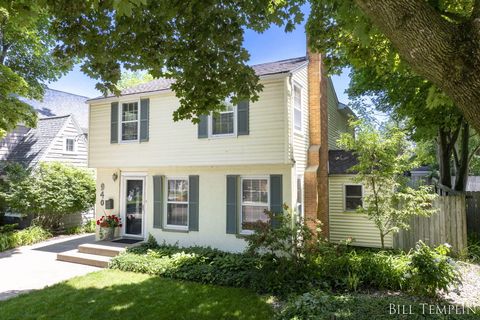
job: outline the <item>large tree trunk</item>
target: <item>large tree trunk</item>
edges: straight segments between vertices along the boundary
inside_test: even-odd
[[[452,152],[449,141],[447,132],[440,128],[438,133],[437,142],[437,157],[439,165],[439,177],[440,183],[445,186],[451,188],[452,184],[451,183],[452,180],[451,175],[451,160]]]
[[[402,59],[406,61],[415,72],[429,80],[450,96],[463,113],[466,119],[480,133],[480,1],[476,1],[472,16],[469,20],[461,24],[448,21],[425,0],[353,0],[359,7],[371,20],[390,40],[399,53]]]
[[[462,133],[460,143],[460,149],[459,156],[455,160],[455,181],[454,190],[459,191],[465,191],[468,179],[468,172],[470,155],[469,148],[469,144],[470,132],[468,123],[465,120],[462,125]]]

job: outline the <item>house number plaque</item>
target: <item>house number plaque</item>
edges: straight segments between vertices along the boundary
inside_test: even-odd
[[[104,194],[105,184],[103,183],[101,183],[100,190],[101,188],[100,198],[101,196],[100,205],[103,206],[104,206],[105,201],[104,200]]]

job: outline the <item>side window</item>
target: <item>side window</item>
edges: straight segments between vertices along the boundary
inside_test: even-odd
[[[68,152],[74,152],[75,150],[75,139],[71,138],[66,138],[65,141],[65,151]]]
[[[361,185],[345,185],[345,194],[344,192],[345,198],[345,210],[348,211],[355,211],[358,207],[362,207],[363,205],[363,186]]]
[[[293,91],[294,111],[293,117],[294,119],[294,129],[297,131],[302,131],[302,101],[302,90],[300,86],[294,85]]]
[[[302,216],[303,216],[303,195],[304,183],[303,176],[301,175],[297,175],[297,206],[296,204],[297,213]]]

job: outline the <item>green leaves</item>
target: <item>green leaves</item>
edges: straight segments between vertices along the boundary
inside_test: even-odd
[[[255,1],[190,1],[186,2],[158,1],[130,1],[122,0],[97,2],[92,7],[88,3],[68,2],[59,6],[53,1],[47,1],[54,15],[50,32],[57,37],[56,55],[72,58],[79,58],[82,62],[82,71],[91,77],[100,81],[96,87],[106,94],[112,92],[119,93],[116,85],[121,77],[121,67],[130,70],[146,70],[154,78],[164,77],[175,80],[172,89],[180,101],[180,107],[173,114],[174,120],[190,119],[197,121],[199,115],[217,110],[228,96],[234,103],[246,98],[255,101],[261,89],[254,71],[246,64],[249,59],[249,53],[243,48],[244,32],[246,28],[261,32],[265,30],[272,24],[285,25],[288,31],[303,18],[299,6],[305,2],[288,0],[276,1],[267,0]]]
[[[436,196],[429,187],[412,188],[407,185],[407,179],[404,174],[419,165],[414,159],[412,146],[408,141],[404,132],[396,126],[389,125],[381,130],[377,130],[372,126],[359,121],[351,123],[356,127],[355,136],[346,133],[342,135],[338,145],[352,151],[357,158],[358,164],[352,167],[352,171],[357,172],[355,180],[362,183],[367,190],[363,200],[364,206],[358,209],[359,213],[365,214],[376,225],[380,232],[382,247],[384,246],[384,238],[388,233],[397,232],[401,229],[408,229],[410,217],[415,215],[426,216],[433,214],[436,210],[431,207],[433,201]]]
[[[24,169],[18,164],[12,164],[5,169],[7,176],[7,182],[3,189],[2,195],[7,205],[12,211],[24,214],[33,214],[39,219],[39,223],[48,228],[54,228],[58,226],[59,219],[66,214],[83,212],[93,206],[95,199],[95,182],[92,174],[86,170],[68,166],[60,163],[41,163],[39,167],[32,172]]]

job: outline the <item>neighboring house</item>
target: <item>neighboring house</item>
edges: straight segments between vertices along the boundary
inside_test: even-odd
[[[86,133],[88,129],[88,107],[86,103],[87,97],[72,94],[50,89],[46,89],[43,101],[30,100],[22,98],[21,100],[29,104],[37,111],[39,118],[37,128],[30,128],[20,125],[0,141],[0,161],[5,162],[11,161],[21,163],[28,167],[35,167],[40,161],[58,161],[81,167],[87,167],[87,141]]]
[[[257,102],[242,101],[237,107],[231,105],[217,116],[203,116],[198,126],[187,120],[176,122],[172,121],[172,114],[180,105],[170,87],[171,82],[163,79],[153,81],[124,90],[121,96],[100,97],[90,100],[89,137],[89,167],[97,169],[97,218],[104,214],[120,214],[124,221],[120,236],[145,239],[151,234],[160,242],[209,246],[231,251],[239,251],[245,248],[244,234],[252,233],[249,223],[266,219],[264,209],[281,212],[283,202],[293,207],[308,219],[319,218],[323,221],[323,231],[340,240],[335,223],[341,217],[329,212],[329,205],[334,208],[343,196],[341,188],[332,187],[329,204],[328,148],[336,150],[336,141],[342,132],[348,131],[347,119],[354,113],[344,105],[339,104],[330,79],[326,77],[318,54],[308,56],[252,66],[264,87]]]

